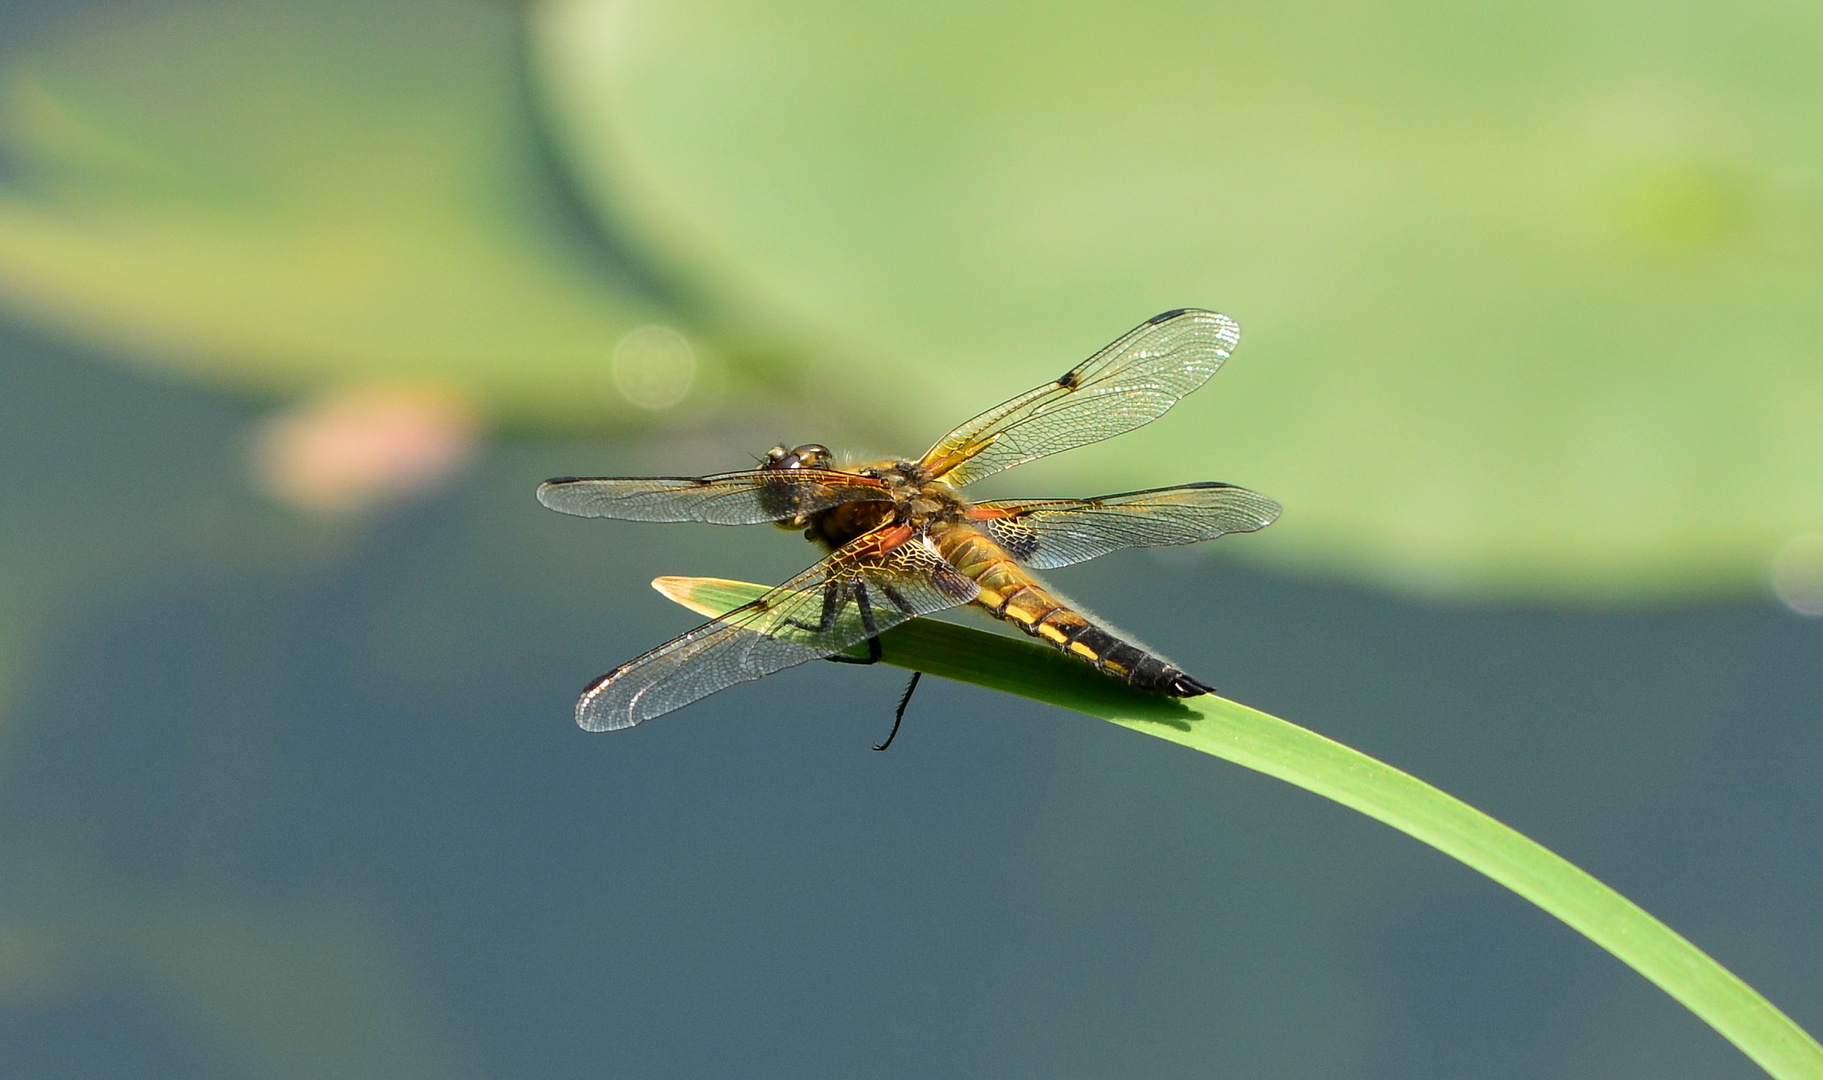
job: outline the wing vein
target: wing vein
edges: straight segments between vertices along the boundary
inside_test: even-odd
[[[618,730],[661,716],[739,682],[750,681],[797,664],[837,654],[867,638],[914,617],[947,609],[972,600],[980,588],[945,561],[923,537],[915,535],[889,546],[882,541],[896,527],[888,525],[857,538],[817,564],[746,605],[641,655],[597,680],[578,700],[576,722],[587,730]]]
[[[926,453],[920,463],[957,487],[1023,463],[1116,436],[1151,422],[1208,380],[1229,356],[1239,339],[1239,326],[1223,314],[1197,309],[1183,309],[1158,316],[1120,338],[1056,380],[994,407],[950,432]]]

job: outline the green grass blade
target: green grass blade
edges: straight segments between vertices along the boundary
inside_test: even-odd
[[[929,619],[917,619],[882,634],[883,659],[892,664],[1069,708],[1219,757],[1322,795],[1413,836],[1492,878],[1577,930],[1670,994],[1779,1080],[1823,1080],[1823,1047],[1751,987],[1655,918],[1581,869],[1478,810],[1396,768],[1301,727],[1215,695],[1176,700],[1139,692],[1037,643]],[[668,597],[707,616],[721,614],[767,591],[762,586],[716,579],[662,577],[652,584]]]

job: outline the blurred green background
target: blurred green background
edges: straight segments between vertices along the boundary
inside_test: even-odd
[[[1080,718],[946,684],[923,689],[891,754],[872,755],[899,685],[891,673],[815,666],[742,687],[625,737],[584,737],[567,718],[587,678],[692,623],[643,585],[667,572],[777,581],[812,555],[790,534],[563,520],[530,498],[546,475],[735,469],[778,440],[912,454],[962,418],[1052,376],[1157,310],[1195,304],[1235,315],[1244,341],[1212,385],[1146,431],[994,479],[999,494],[1070,495],[1215,478],[1248,485],[1288,507],[1273,529],[1195,552],[1124,553],[1057,576],[1062,587],[1233,695],[1402,765],[1563,852],[1688,935],[1815,1032],[1823,1016],[1823,621],[1823,455],[1823,8],[1759,3],[885,4],[422,0],[0,2],[0,1074],[36,1077],[1030,1076],[1655,1077],[1755,1075],[1716,1035],[1584,941],[1454,864],[1312,797]]]

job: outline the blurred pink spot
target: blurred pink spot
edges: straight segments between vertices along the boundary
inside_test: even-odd
[[[254,447],[256,479],[263,490],[275,498],[309,512],[327,515],[352,515],[386,499],[408,498],[427,492],[459,470],[473,454],[479,442],[479,417],[466,399],[449,388],[429,384],[375,383],[345,386],[276,414],[262,424]]]

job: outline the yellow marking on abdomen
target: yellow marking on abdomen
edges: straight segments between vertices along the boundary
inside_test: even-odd
[[[961,572],[976,582],[981,591],[974,603],[995,616],[1018,626],[1023,630],[1061,647],[1069,641],[1067,629],[1086,624],[1087,620],[1071,611],[1048,592],[995,542],[971,528],[961,525],[939,539],[939,552]]]
[[[974,604],[1067,654],[1141,688],[1184,697],[1209,691],[1179,669],[1111,633],[1060,602],[992,540],[965,523],[947,523],[942,530],[932,532],[939,551],[956,569],[976,582],[980,590]]]

